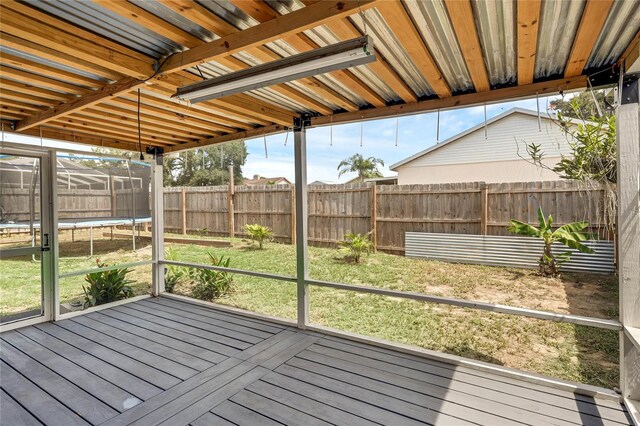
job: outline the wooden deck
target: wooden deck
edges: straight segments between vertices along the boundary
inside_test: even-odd
[[[585,396],[351,341],[307,332],[168,298],[152,298],[57,322],[27,327],[1,334],[0,355],[1,392],[0,423],[4,425],[188,425],[323,425],[332,424],[355,425],[481,424],[488,425],[517,424],[540,425],[618,425],[631,423],[620,403]]]

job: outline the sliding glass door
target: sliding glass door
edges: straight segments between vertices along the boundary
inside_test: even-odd
[[[53,236],[51,232],[51,183],[49,177],[49,154],[15,149],[0,148],[0,325],[33,323],[52,319],[52,273],[51,244]]]

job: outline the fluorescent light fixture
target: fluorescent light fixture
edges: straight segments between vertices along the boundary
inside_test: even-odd
[[[179,88],[174,97],[196,103],[257,89],[281,83],[365,64],[375,61],[376,57],[369,36],[358,38],[338,43],[249,68]]]

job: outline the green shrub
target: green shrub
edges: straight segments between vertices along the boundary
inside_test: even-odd
[[[192,297],[203,300],[211,301],[225,294],[230,290],[233,277],[233,275],[225,271],[220,271],[205,269],[194,269],[189,270],[189,275],[196,283],[192,293]],[[214,266],[228,267],[230,263],[230,258],[222,256],[218,259],[209,252],[210,263]]]
[[[538,212],[539,227],[537,227],[512,219],[508,231],[514,234],[542,238],[544,245],[543,253],[539,260],[539,267],[540,273],[544,276],[559,276],[559,265],[569,260],[570,256],[570,251],[556,255],[552,251],[552,243],[558,242],[584,253],[593,253],[592,249],[581,243],[593,237],[593,234],[581,232],[590,225],[586,221],[570,223],[560,227],[554,231],[552,227],[553,219],[551,215],[546,219],[540,206]]]
[[[344,240],[338,243],[341,247],[341,251],[345,252],[347,260],[351,260],[356,263],[359,263],[362,255],[365,254],[369,254],[373,249],[373,243],[370,239],[371,232],[367,232],[369,233],[361,234],[349,233],[344,236]]]
[[[85,281],[89,284],[86,288],[83,284],[83,289],[85,297],[84,308],[104,304],[134,296],[133,290],[128,286],[135,281],[126,280],[126,275],[132,271],[127,268],[120,268],[86,274]],[[104,268],[110,266],[97,259],[96,262],[98,268]]]
[[[273,234],[271,229],[267,227],[257,224],[248,224],[244,226],[245,231],[250,235],[253,241],[257,241],[259,245],[259,249],[263,249],[263,241],[271,239]]]
[[[186,273],[185,268],[179,266],[173,265],[166,265],[165,268],[164,283],[165,281],[165,291],[169,293],[173,293],[176,285],[185,277]],[[172,247],[170,247],[165,250],[165,260],[178,261],[178,252]]]

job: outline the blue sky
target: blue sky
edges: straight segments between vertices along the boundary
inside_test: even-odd
[[[397,147],[396,145],[396,118],[364,122],[361,148],[361,124],[357,123],[333,126],[333,143],[331,144],[330,127],[312,128],[307,131],[308,182],[319,180],[335,182],[344,182],[354,177],[354,174],[346,174],[338,178],[337,166],[341,160],[359,152],[366,157],[373,156],[383,159],[386,166],[380,169],[384,175],[396,174],[387,167],[436,143],[437,113],[429,113],[399,118]],[[293,135],[289,134],[286,147],[284,134],[266,137],[268,158],[265,157],[264,138],[258,138],[245,140],[249,154],[242,173],[247,177],[257,174],[267,177],[283,176],[294,181],[293,146]],[[467,108],[440,112],[440,142],[484,121],[484,106],[477,106]],[[536,98],[525,100],[487,105],[487,118],[491,118],[513,107],[522,107],[536,111]],[[547,103],[556,97],[539,97],[541,114],[546,114]]]
[[[356,153],[361,153],[364,157],[374,156],[382,159],[386,165],[380,171],[386,176],[394,174],[387,167],[399,161],[431,146],[436,143],[437,114],[435,112],[399,118],[397,147],[396,143],[396,117],[365,122],[363,126],[359,123],[332,126],[332,139],[330,127],[309,128],[307,134],[308,182],[318,180],[334,182],[344,182],[354,177],[354,174],[346,174],[338,178],[337,166],[340,161]],[[285,133],[266,137],[268,158],[265,155],[264,138],[246,139],[249,155],[242,172],[246,178],[257,174],[267,177],[283,176],[294,181],[293,135],[290,133],[285,147]],[[440,112],[440,142],[484,121],[484,106],[477,106]],[[536,110],[536,98],[524,100],[487,105],[487,118],[493,117],[515,106]],[[46,146],[80,150],[90,150],[89,146],[45,140],[41,142]],[[41,145],[40,139],[15,135],[5,135],[5,140]],[[548,102],[556,97],[539,97],[541,114],[546,114]],[[363,129],[361,146],[361,128]]]

